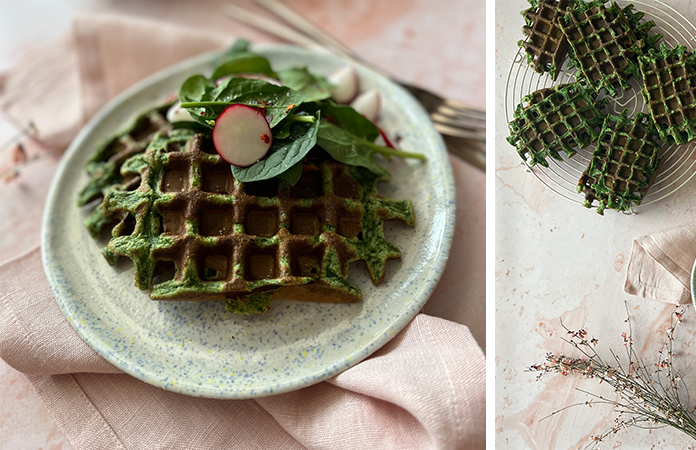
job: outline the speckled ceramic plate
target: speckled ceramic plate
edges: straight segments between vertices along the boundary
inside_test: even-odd
[[[692,302],[696,307],[696,262],[695,260],[694,265],[692,270],[691,281],[691,290]]]
[[[285,392],[305,387],[330,377],[358,363],[386,343],[417,314],[433,290],[446,264],[454,226],[454,185],[446,149],[421,106],[404,89],[368,70],[359,70],[362,86],[379,89],[384,99],[380,125],[392,136],[400,135],[399,148],[425,153],[428,161],[395,160],[386,165],[394,179],[380,186],[381,194],[398,199],[413,199],[417,223],[413,229],[397,222],[385,225],[387,237],[404,251],[402,260],[388,262],[385,281],[374,287],[363,264],[352,265],[349,280],[362,289],[364,301],[354,304],[324,304],[275,300],[267,315],[239,316],[226,312],[223,302],[154,302],[134,285],[132,265],[109,266],[101,254],[100,245],[91,238],[82,223],[88,211],[76,207],[77,194],[86,181],[82,166],[100,140],[124,127],[134,115],[162,101],[178,89],[183,80],[194,73],[211,73],[216,54],[206,54],[158,73],[125,92],[107,106],[81,131],[63,158],[50,192],[43,224],[42,246],[44,267],[59,306],[80,336],[98,353],[120,369],[154,386],[189,395],[217,398],[249,398]],[[319,74],[328,74],[345,63],[332,56],[287,46],[259,46],[254,49],[268,58],[277,70],[304,65]]]

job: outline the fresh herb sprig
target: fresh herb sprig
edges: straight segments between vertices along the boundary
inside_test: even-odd
[[[250,51],[248,42],[241,40],[236,42],[218,63],[211,77],[195,75],[187,79],[182,85],[179,92],[180,106],[188,111],[196,124],[209,130],[214,127],[217,119],[224,109],[233,104],[243,104],[254,107],[264,114],[273,134],[273,142],[267,156],[250,167],[232,167],[233,176],[243,182],[258,181],[277,177],[294,186],[301,175],[301,161],[316,144],[338,161],[348,165],[362,166],[386,179],[389,173],[376,162],[375,155],[380,154],[388,159],[393,156],[425,159],[423,155],[402,151],[374,144],[380,132],[376,126],[349,106],[336,104],[331,98],[331,84],[322,77],[311,74],[306,68],[296,68],[275,72],[267,59]],[[268,80],[241,77],[237,75],[250,73],[261,74],[274,80]]]

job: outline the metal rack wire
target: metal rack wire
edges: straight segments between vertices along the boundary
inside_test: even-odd
[[[696,141],[682,145],[666,145],[661,150],[661,156],[664,162],[650,190],[639,206],[632,208],[632,213],[672,195],[696,175]],[[670,48],[680,44],[692,50],[696,48],[696,27],[686,17],[664,2],[657,0],[620,0],[616,2],[622,8],[630,4],[635,6],[634,10],[644,12],[643,21],[653,20],[656,25],[650,33],[662,33],[662,41]],[[571,159],[562,154],[563,162],[550,158],[548,168],[539,165],[531,166],[525,162],[522,162],[532,174],[550,190],[570,201],[581,204],[585,197],[576,191],[578,181],[591,159],[594,146],[590,145],[584,149],[580,149]],[[575,69],[569,69],[566,61],[555,82],[546,74],[538,74],[527,64],[524,50],[520,48],[512,61],[506,82],[505,99],[506,124],[512,120],[514,111],[524,96],[543,88],[575,81]],[[607,111],[618,115],[624,110],[629,110],[629,117],[639,112],[648,112],[640,92],[641,80],[632,79],[630,90],[624,90],[619,96],[610,99]]]

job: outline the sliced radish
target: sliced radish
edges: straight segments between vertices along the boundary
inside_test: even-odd
[[[346,104],[351,102],[357,95],[359,91],[359,81],[356,70],[350,66],[344,66],[336,71],[327,78],[329,82],[336,87],[332,90],[332,97],[336,102]]]
[[[217,118],[212,134],[214,145],[219,155],[228,163],[240,167],[247,167],[257,162],[265,156],[270,148],[272,140],[272,133],[264,115],[256,109],[250,106],[242,104],[234,104],[227,107]]]
[[[181,108],[181,103],[182,102],[178,101],[172,105],[167,112],[166,116],[167,120],[171,123],[180,122],[193,122],[194,120],[186,109]]]
[[[392,148],[396,149],[396,148],[391,142],[387,135],[382,129],[378,127],[378,128],[380,135],[384,142],[386,147]]]
[[[378,91],[374,90],[370,90],[360,94],[357,98],[351,102],[350,106],[369,120],[375,123],[378,118],[381,106],[381,97]]]

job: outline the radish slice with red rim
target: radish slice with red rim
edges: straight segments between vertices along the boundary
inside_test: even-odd
[[[262,159],[269,151],[272,141],[272,132],[265,117],[258,109],[242,104],[234,104],[227,107],[217,118],[212,134],[213,142],[216,150],[223,160],[235,166],[242,167],[248,167]]]

